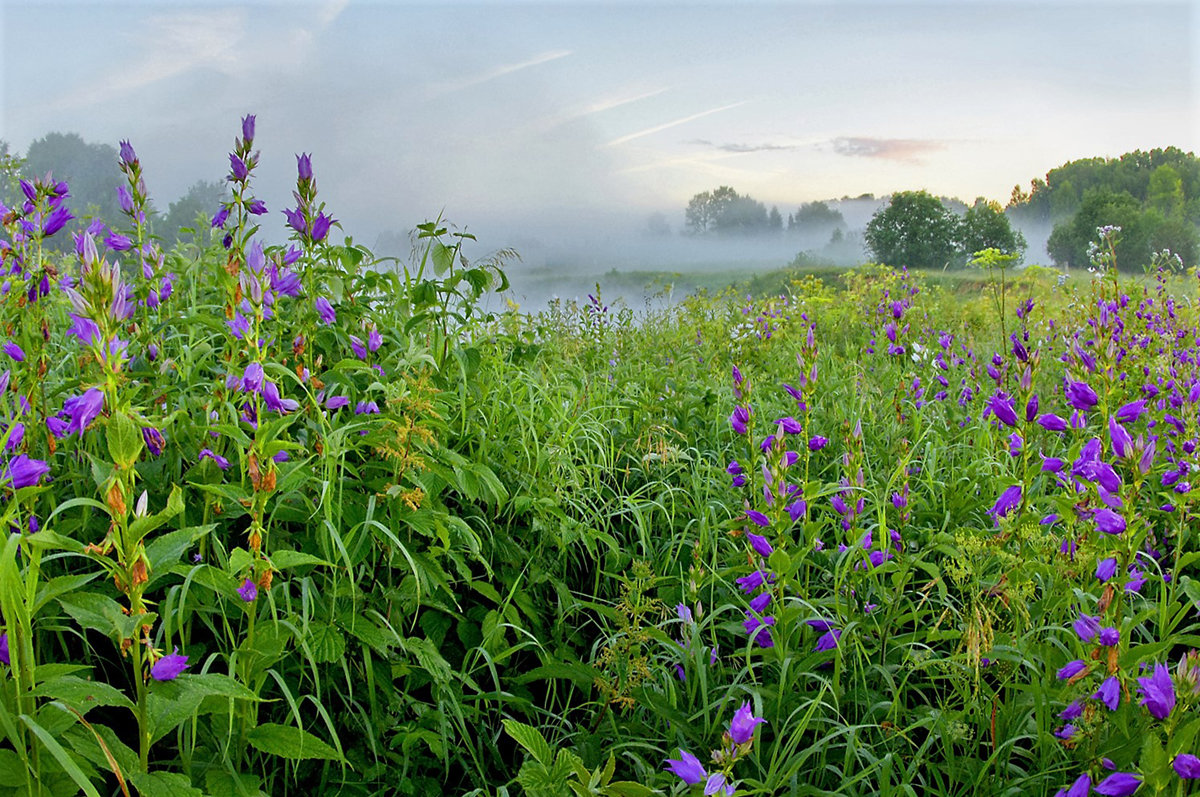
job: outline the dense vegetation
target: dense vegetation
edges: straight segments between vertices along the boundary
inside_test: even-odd
[[[2,508],[8,533],[0,552],[0,794],[36,794],[832,794],[1180,793],[1200,775],[1200,716],[1195,451],[1200,431],[1200,324],[1193,283],[1163,273],[1135,283],[1115,269],[1120,234],[1100,230],[1090,279],[1071,280],[1042,268],[1010,273],[1011,256],[993,249],[976,259],[983,275],[963,293],[908,271],[865,265],[833,284],[799,276],[775,296],[703,295],[637,317],[594,296],[532,316],[478,312],[482,292],[504,286],[503,256],[476,258],[471,238],[440,222],[422,224],[413,261],[380,264],[352,241],[333,242],[339,224],[320,202],[311,158],[299,156],[288,247],[263,247],[256,226],[272,218],[254,196],[254,117],[247,117],[229,164],[229,196],[199,239],[164,252],[152,235],[136,151],[121,143],[120,221],[73,222],[68,183],[30,177],[4,215]],[[45,244],[74,232],[65,256]]]
[[[1172,147],[1145,152],[1137,151],[1114,158],[1091,158],[1069,162],[1049,172],[1044,179],[1034,179],[1028,192],[1016,186],[1007,211],[1019,223],[1055,224],[1047,249],[1055,263],[1074,268],[1087,266],[1090,256],[1088,247],[1098,226],[1121,226],[1120,264],[1129,270],[1149,261],[1154,253],[1167,249],[1189,267],[1197,264],[1200,253],[1200,158]]]

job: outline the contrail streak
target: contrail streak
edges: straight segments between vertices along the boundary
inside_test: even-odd
[[[743,105],[749,101],[742,101],[711,109],[627,135],[608,142],[603,146],[616,146],[638,138],[653,134],[706,116],[724,111]]]

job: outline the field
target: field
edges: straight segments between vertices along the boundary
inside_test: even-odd
[[[233,198],[189,244],[163,252],[145,222],[140,161],[122,144],[125,219],[70,233],[69,185],[31,180],[4,217],[2,505],[8,534],[0,551],[0,794],[145,794],[798,795],[1185,794],[1199,776],[1200,686],[1195,451],[1200,429],[1200,328],[1195,279],[1153,263],[1135,277],[1114,268],[1116,230],[1099,230],[1094,271],[1069,276],[987,258],[970,273],[930,275],[871,265],[835,272],[786,273],[637,310],[606,304],[601,292],[533,314],[481,310],[482,297],[504,285],[504,263],[439,221],[423,225],[414,261],[384,264],[341,237],[301,156],[288,247],[263,246],[253,188],[252,116],[230,160]]]

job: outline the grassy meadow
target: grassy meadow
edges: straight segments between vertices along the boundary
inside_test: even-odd
[[[1189,794],[1200,775],[1200,582],[1196,582],[1200,351],[1196,279],[1152,263],[1137,277],[1114,269],[1116,230],[1100,230],[1094,270],[1069,276],[1039,268],[925,274],[870,265],[844,271],[787,271],[637,310],[606,304],[602,292],[535,312],[486,312],[480,299],[506,283],[502,260],[474,257],[482,245],[436,221],[421,226],[414,260],[383,263],[347,239],[320,200],[309,156],[297,158],[296,206],[285,210],[289,244],[264,247],[259,226],[283,224],[254,198],[254,117],[247,117],[229,164],[232,199],[188,243],[163,252],[146,220],[141,161],[122,143],[122,219],[75,221],[67,184],[26,179],[18,206],[3,209],[1,486],[5,534],[0,558],[0,795],[786,795]]]

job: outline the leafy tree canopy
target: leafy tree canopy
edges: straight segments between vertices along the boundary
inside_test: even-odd
[[[746,195],[739,195],[732,187],[722,186],[713,191],[707,191],[693,196],[685,212],[686,225],[690,233],[697,234],[711,233],[724,234],[750,234],[779,229],[783,224],[776,208],[774,219],[769,213],[765,205]]]
[[[165,242],[172,243],[179,241],[184,228],[195,229],[198,222],[202,224],[201,218],[207,219],[213,216],[221,204],[229,197],[226,183],[201,180],[193,184],[182,197],[171,203],[167,212],[155,229]]]
[[[1025,237],[1018,231],[1013,229],[1009,220],[998,203],[981,198],[977,198],[972,206],[966,210],[960,222],[959,241],[962,252],[969,257],[985,249],[995,249],[1006,255],[1020,255],[1026,248]]]
[[[118,167],[118,151],[111,145],[86,143],[79,134],[54,132],[32,142],[27,150],[23,172],[30,176],[42,176],[51,172],[56,180],[65,180],[70,186],[71,198],[68,204],[78,216],[94,215],[111,224],[117,221],[121,214],[116,188],[125,181]]]
[[[1177,215],[1169,217],[1156,207],[1146,207],[1129,193],[1094,189],[1086,193],[1076,214],[1068,220],[1056,225],[1048,241],[1047,250],[1056,263],[1072,268],[1087,267],[1090,263],[1090,247],[1098,237],[1097,228],[1110,225],[1120,227],[1116,249],[1117,267],[1122,270],[1139,271],[1151,261],[1154,252],[1167,249],[1180,257],[1188,267],[1197,263],[1198,245],[1196,227]]]
[[[1127,153],[1117,158],[1090,158],[1071,161],[1051,170],[1044,179],[1033,179],[1027,192],[1020,185],[1014,188],[1008,209],[1018,220],[1033,222],[1055,222],[1064,220],[1081,208],[1084,196],[1090,192],[1127,193],[1140,204],[1150,204],[1166,215],[1181,214],[1194,223],[1200,223],[1200,160],[1192,153],[1173,147]]]
[[[843,215],[839,210],[831,208],[824,202],[807,202],[800,206],[796,213],[788,217],[788,229],[801,232],[812,231],[822,231],[845,227],[846,223]]]
[[[893,267],[940,268],[960,262],[960,251],[958,243],[959,222],[956,216],[937,198],[924,191],[911,191],[895,193],[888,204],[877,211],[866,227],[865,240],[868,248],[876,261]]]

